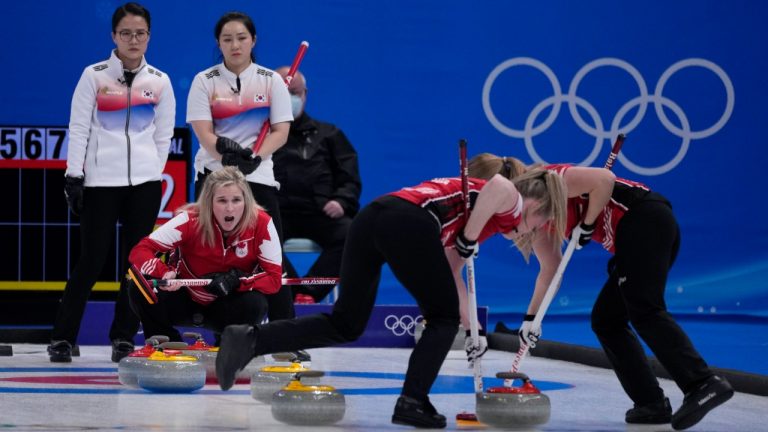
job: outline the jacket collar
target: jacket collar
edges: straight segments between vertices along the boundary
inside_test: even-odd
[[[116,49],[113,49],[107,62],[111,70],[113,75],[117,78],[123,76],[123,72],[124,68],[122,61],[117,57],[116,53]],[[146,60],[143,55],[141,62],[138,68],[137,68],[132,71],[137,73],[144,69],[147,64]]]
[[[224,235],[219,225],[214,220],[213,224],[217,237],[217,241],[221,244],[224,250],[237,245],[245,241],[249,241],[251,239],[255,236],[255,229],[251,227],[246,228],[239,236],[235,237],[229,237],[225,243],[224,239]]]
[[[302,113],[299,117],[295,119],[291,125],[291,131],[305,131],[317,129],[318,127],[314,119],[311,118],[306,112],[302,112]]]
[[[238,75],[230,71],[225,65],[223,61],[219,66],[220,73],[225,79],[234,83]],[[252,61],[248,67],[240,73],[241,80],[250,74],[257,65]]]
[[[229,246],[237,243],[240,239],[234,239],[231,237],[228,239],[229,243],[228,245],[225,241],[224,234],[220,227],[218,223],[214,219],[213,224],[214,228],[217,235],[218,241],[222,246],[225,251]]]

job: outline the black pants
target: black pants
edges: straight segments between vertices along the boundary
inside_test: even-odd
[[[306,348],[323,347],[353,341],[362,334],[371,315],[375,302],[382,265],[388,263],[395,276],[416,300],[426,321],[426,327],[421,338],[411,354],[402,394],[421,400],[425,400],[454,339],[459,325],[459,306],[455,282],[440,239],[440,231],[432,216],[419,207],[394,197],[384,197],[366,206],[354,219],[349,230],[343,255],[339,296],[330,314],[318,314],[280,321],[257,327],[259,333],[255,355]]]
[[[688,392],[693,385],[709,377],[712,373],[683,330],[667,311],[664,296],[667,275],[676,257],[680,242],[679,228],[668,203],[660,199],[643,201],[635,204],[619,223],[615,239],[616,252],[609,267],[609,278],[600,292],[592,311],[592,326],[624,390],[635,404],[645,404],[661,400],[664,395],[633,328],[647,345],[683,392]]]
[[[256,325],[262,322],[267,310],[267,296],[258,291],[238,292],[219,298],[207,305],[202,305],[193,301],[188,291],[182,288],[176,291],[158,291],[158,302],[150,305],[135,285],[129,290],[131,307],[142,322],[145,338],[157,335],[164,335],[169,337],[171,341],[183,341],[175,325],[203,327],[220,334],[227,325],[236,324],[243,324]]]
[[[281,211],[281,215],[283,219],[283,230],[285,239],[298,238],[307,238],[317,243],[322,249],[320,254],[304,277],[338,277],[340,273],[341,263],[345,240],[352,220],[349,216],[333,219],[321,212],[313,214],[298,214]],[[320,301],[333,289],[333,285],[318,285],[316,286],[294,286],[294,293],[304,293],[312,296],[316,302]],[[290,277],[300,277],[284,253],[283,258],[284,272]]]
[[[140,185],[120,187],[85,187],[84,192],[84,205],[80,219],[81,255],[67,282],[55,320],[51,338],[55,340],[66,340],[75,344],[88,297],[104,266],[112,240],[115,236],[115,224],[120,221],[119,277],[121,281],[120,288],[115,306],[115,314],[109,333],[110,340],[120,339],[131,341],[138,330],[139,320],[130,309],[128,295],[128,284],[124,277],[127,267],[127,257],[133,247],[145,236],[152,232],[158,215],[161,198],[161,181],[152,181]]]
[[[277,191],[275,187],[265,185],[257,183],[249,182],[249,186],[256,201],[271,216],[279,237],[281,245],[283,241],[283,230],[282,223],[277,196]],[[290,286],[282,286],[280,290],[274,294],[266,296],[268,301],[268,317],[270,321],[294,318],[295,314],[292,291]],[[204,174],[198,173],[195,183],[195,195],[197,200],[202,189],[203,182],[210,171],[206,170]]]

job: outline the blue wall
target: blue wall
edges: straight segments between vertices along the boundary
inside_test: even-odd
[[[766,212],[762,171],[768,164],[766,136],[759,127],[768,119],[768,58],[766,54],[768,3],[747,0],[719,1],[698,0],[627,2],[589,0],[524,2],[497,1],[465,2],[438,0],[365,2],[351,0],[255,2],[145,1],[154,18],[147,60],[171,76],[178,100],[177,125],[184,125],[186,96],[193,75],[217,61],[212,26],[224,11],[238,9],[253,15],[260,36],[256,52],[260,63],[274,68],[290,61],[302,39],[311,42],[303,67],[310,89],[307,112],[341,126],[359,150],[366,202],[382,194],[430,177],[457,175],[457,139],[467,137],[471,153],[487,151],[517,156],[525,160],[568,161],[600,166],[608,153],[610,141],[620,130],[629,136],[615,173],[646,183],[672,200],[683,231],[683,247],[669,281],[668,300],[672,311],[707,314],[735,313],[768,316],[768,229],[759,217]],[[83,67],[105,58],[111,48],[110,15],[120,2],[10,2],[3,12],[0,82],[5,86],[0,107],[0,124],[66,125],[71,95]],[[526,265],[506,241],[495,239],[483,245],[477,265],[479,301],[495,313],[522,311],[532,287],[537,264]],[[595,244],[575,255],[552,313],[582,313],[588,310],[602,282],[607,254]],[[411,302],[389,275],[383,282],[379,303]]]

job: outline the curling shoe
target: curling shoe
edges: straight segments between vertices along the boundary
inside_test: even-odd
[[[50,345],[47,348],[47,353],[48,351],[50,361],[56,363],[70,363],[72,360],[72,345],[68,341],[64,340],[58,340],[56,341],[52,341]]]
[[[397,401],[392,418],[392,423],[397,424],[414,426],[420,428],[446,428],[446,417],[438,413],[428,399],[422,402],[406,396],[400,396]]]
[[[734,392],[733,388],[725,378],[716,375],[707,379],[685,395],[683,403],[679,409],[673,414],[671,422],[672,426],[675,430],[681,430],[689,428],[697,423],[711,410],[725,402],[733,396]]]
[[[219,352],[216,358],[215,366],[217,379],[222,390],[227,390],[231,388],[235,381],[237,372],[243,369],[252,360],[257,337],[257,333],[253,326],[245,325],[228,325],[222,334]]]
[[[132,342],[120,339],[116,339],[112,341],[112,345],[111,362],[119,363],[121,359],[127,356],[134,351],[134,345]]]
[[[634,404],[636,405],[626,412],[625,421],[630,424],[663,424],[670,423],[672,415],[672,411],[669,399],[665,397],[662,401],[641,405]]]

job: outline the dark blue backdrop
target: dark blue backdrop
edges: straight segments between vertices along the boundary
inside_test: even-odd
[[[154,17],[147,60],[171,76],[178,100],[177,125],[184,125],[188,87],[194,74],[218,61],[212,26],[225,10],[242,10],[254,16],[259,36],[256,52],[260,63],[273,68],[291,61],[302,39],[311,43],[302,68],[309,82],[308,113],[340,125],[359,151],[364,186],[363,201],[430,177],[457,175],[457,139],[468,138],[471,152],[489,151],[517,156],[528,162],[546,160],[601,165],[617,131],[629,134],[623,157],[615,166],[616,174],[647,183],[671,199],[683,230],[683,247],[669,282],[668,299],[672,311],[707,314],[735,313],[768,316],[768,273],[763,170],[767,162],[766,139],[759,127],[767,119],[768,61],[766,54],[768,3],[744,0],[722,1],[697,0],[628,2],[597,1],[465,2],[439,0],[362,2],[356,0],[255,2],[144,1]],[[36,1],[5,4],[1,28],[0,75],[4,88],[0,110],[0,124],[66,125],[71,95],[83,67],[105,58],[112,47],[109,21],[117,1],[71,2]],[[526,265],[509,243],[496,239],[484,244],[477,264],[479,303],[490,305],[493,313],[523,310],[536,274],[536,264]],[[582,313],[588,310],[602,282],[607,254],[595,244],[575,255],[552,313]],[[389,275],[380,290],[380,304],[412,301]]]

